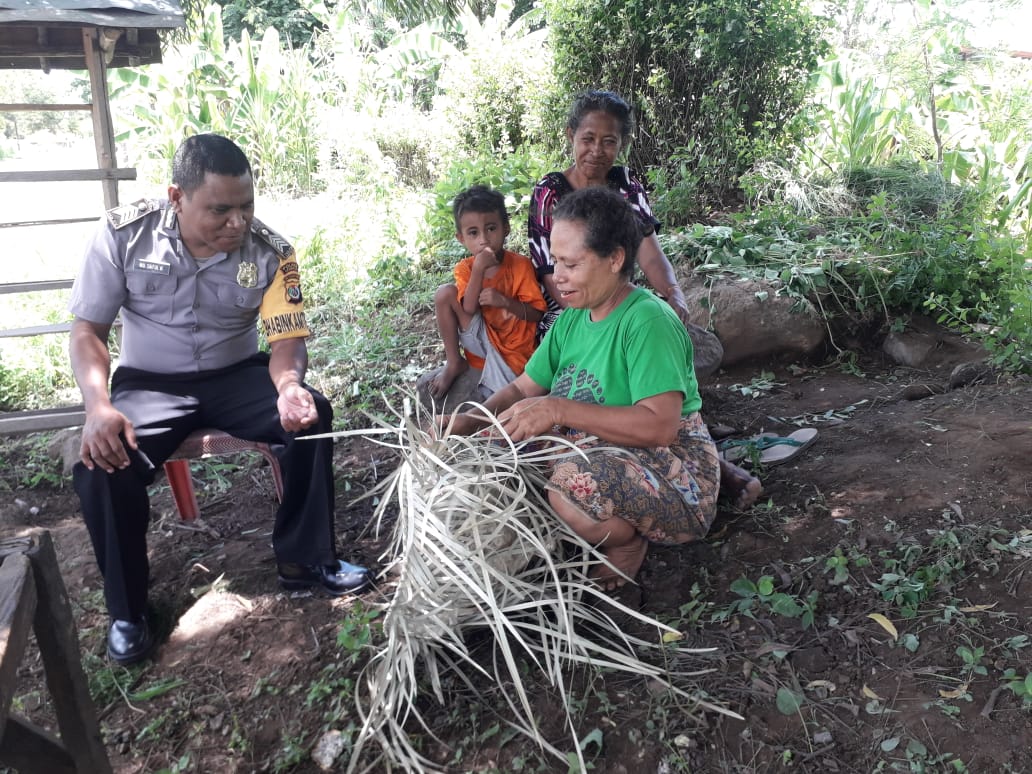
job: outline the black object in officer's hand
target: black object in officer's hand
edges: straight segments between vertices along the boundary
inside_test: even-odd
[[[126,442],[124,435],[120,434],[120,438],[130,461],[130,468],[145,481],[150,482],[154,476],[155,467],[146,454],[140,449],[132,449]]]

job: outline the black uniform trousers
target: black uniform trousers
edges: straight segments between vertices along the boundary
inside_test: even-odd
[[[334,541],[332,439],[301,440],[302,435],[331,432],[332,409],[325,397],[312,391],[319,417],[317,424],[298,435],[283,430],[277,408],[277,393],[268,371],[269,356],[263,352],[230,367],[186,375],[153,373],[130,368],[117,368],[112,378],[111,397],[113,405],[133,422],[141,455],[128,450],[132,465],[109,474],[98,467],[90,471],[80,462],[74,466],[73,479],[104,582],[107,608],[113,619],[136,621],[145,615],[149,574],[146,539],[149,520],[148,487],[156,472],[191,432],[203,427],[217,428],[244,439],[269,443],[280,461],[284,484],[283,500],[276,514],[272,540],[276,561],[324,566],[335,562]]]

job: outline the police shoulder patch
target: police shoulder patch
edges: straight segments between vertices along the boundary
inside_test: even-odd
[[[282,236],[256,218],[253,218],[251,225],[251,232],[259,239],[271,246],[279,257],[281,262],[294,259],[294,250],[291,244]]]
[[[161,204],[158,200],[144,198],[132,203],[118,206],[107,211],[106,215],[111,226],[116,229],[120,229],[140,219],[149,213],[159,209]]]

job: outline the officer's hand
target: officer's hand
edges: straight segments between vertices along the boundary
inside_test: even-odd
[[[314,400],[309,392],[299,384],[291,382],[285,386],[279,394],[277,406],[283,428],[289,432],[298,432],[311,426],[318,421],[318,414]]]
[[[80,459],[89,470],[99,467],[109,473],[128,467],[130,462],[126,449],[126,445],[135,450],[137,445],[134,427],[128,418],[109,404],[102,407],[95,408],[88,412],[83,429],[80,451]],[[122,436],[126,439],[123,445]]]

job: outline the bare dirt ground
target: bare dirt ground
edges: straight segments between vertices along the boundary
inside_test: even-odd
[[[868,354],[846,372],[834,366],[788,366],[749,367],[722,374],[704,386],[705,418],[740,434],[817,427],[818,442],[784,465],[761,471],[766,491],[759,505],[741,514],[725,506],[705,543],[651,550],[637,585],[621,591],[622,600],[681,628],[691,644],[718,648],[698,688],[746,718],[742,722],[710,713],[694,720],[676,703],[627,678],[586,687],[581,729],[601,729],[603,742],[587,751],[596,772],[713,772],[1032,771],[1032,712],[1007,684],[1006,669],[1022,680],[1032,671],[1032,496],[1032,381],[1004,377],[918,400],[903,399],[908,384],[942,384],[948,374],[899,368]],[[104,614],[99,577],[70,486],[24,485],[34,446],[28,439],[5,450],[0,525],[5,535],[40,526],[52,531],[76,615],[83,656],[116,772],[314,772],[310,749],[328,727],[352,734],[357,721],[349,699],[357,672],[355,648],[338,647],[338,633],[348,616],[384,601],[376,590],[349,601],[278,590],[269,536],[274,506],[271,478],[258,460],[196,467],[204,518],[193,528],[178,521],[166,484],[155,485],[151,535],[153,616],[161,640],[153,661],[129,670],[107,668],[103,659]],[[491,711],[466,697],[439,711],[441,741],[424,747],[448,771],[565,771],[567,766],[495,731]],[[376,566],[384,543],[365,531],[371,506],[348,504],[392,466],[384,451],[359,440],[338,444],[338,532],[341,555]],[[20,673],[14,708],[37,723],[53,725],[40,662],[30,653]],[[555,724],[553,743],[569,748],[562,726]],[[543,718],[552,707],[544,688],[539,700]]]

